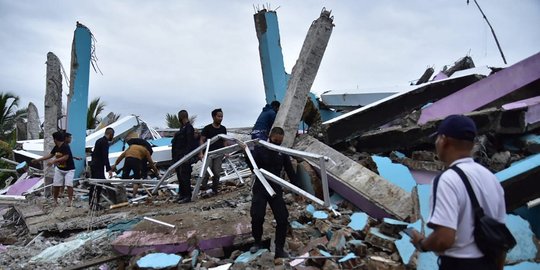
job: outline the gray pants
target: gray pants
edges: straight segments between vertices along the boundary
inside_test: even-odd
[[[219,184],[220,174],[222,170],[222,162],[223,156],[219,156],[208,160],[208,166],[214,175],[213,177],[212,186],[212,190],[213,188],[215,192],[216,191]],[[209,174],[206,171],[202,182],[202,187],[207,187],[208,185]]]

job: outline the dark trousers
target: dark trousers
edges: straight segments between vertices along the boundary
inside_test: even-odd
[[[122,179],[130,179],[130,172],[133,172],[133,177],[131,178],[137,179],[141,179],[142,161],[136,158],[132,157],[126,157],[125,160],[124,165],[122,171]]]
[[[276,221],[275,244],[276,250],[283,250],[288,224],[288,216],[289,214],[283,199],[283,193],[280,187],[273,187],[276,193],[276,194],[273,198],[269,196],[265,189],[257,179],[253,187],[253,192],[251,208],[250,210],[252,227],[252,235],[256,243],[260,243],[262,239],[263,227],[266,211],[266,205],[269,204]]]
[[[439,270],[457,270],[455,269],[464,270],[496,270],[497,268],[494,261],[488,259],[484,257],[480,258],[469,259],[465,258],[456,258],[445,256],[439,256]]]
[[[92,206],[98,205],[100,200],[102,190],[101,186],[90,185],[89,194],[89,205]],[[106,179],[105,175],[104,168],[105,165],[101,164],[93,164],[91,167],[91,177],[95,179]]]
[[[184,163],[176,168],[176,172],[179,183],[179,197],[182,198],[189,197],[190,199],[192,194],[191,185],[191,179],[192,169],[191,164],[188,163]]]

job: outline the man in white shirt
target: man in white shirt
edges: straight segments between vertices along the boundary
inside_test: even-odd
[[[431,210],[427,226],[433,229],[433,233],[426,237],[414,232],[412,243],[421,251],[435,251],[439,256],[439,265],[441,270],[452,269],[501,269],[505,258],[498,258],[496,263],[493,259],[486,258],[476,245],[473,234],[474,226],[474,214],[472,204],[463,181],[454,170],[445,170],[433,182],[432,196],[430,200]],[[473,160],[471,154],[477,130],[473,120],[463,115],[451,115],[444,119],[441,123],[436,134],[437,138],[435,144],[438,157],[448,167],[456,165],[463,171],[469,180],[478,200],[486,215],[495,219],[503,224],[506,216],[504,192],[496,176],[487,169]]]

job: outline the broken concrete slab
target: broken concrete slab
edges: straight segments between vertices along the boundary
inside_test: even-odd
[[[175,229],[165,229],[161,226],[157,227],[150,222],[144,221],[133,227],[131,231],[127,231],[120,235],[112,244],[117,251],[123,254],[138,254],[148,250],[155,250],[166,253],[174,253],[183,252],[196,247],[205,250],[231,246],[235,243],[235,239],[239,239],[245,236],[249,236],[251,232],[251,225],[249,215],[241,214],[241,211],[228,211],[226,216],[223,215],[223,209],[214,209],[206,211],[190,213],[189,216],[179,214],[166,216],[154,217],[157,219],[175,225]]]
[[[427,103],[438,100],[467,86],[485,77],[481,75],[465,75],[465,76],[427,83],[420,86],[404,86],[407,90],[391,96],[325,122],[322,124],[326,129],[325,142],[331,145],[334,145],[341,142],[353,139],[361,135],[365,132],[382,126],[393,120],[404,116],[415,109],[419,109]]]
[[[330,11],[323,9],[319,18],[312,23],[309,29],[298,59],[293,68],[288,83],[284,99],[276,116],[273,127],[283,127],[285,134],[282,146],[287,147],[291,147],[294,141],[309,92],[313,83],[321,62],[333,28],[333,17],[330,16]]]
[[[79,234],[73,240],[62,243],[55,246],[50,247],[44,250],[39,254],[31,258],[29,262],[53,262],[55,261],[85,244],[86,242],[95,240],[107,234],[107,230],[99,230],[91,232]]]
[[[526,112],[524,116],[524,120],[527,125],[527,131],[529,131],[538,128],[540,125],[540,97],[536,96],[538,97],[533,97],[528,99],[520,100],[515,102],[502,105],[502,109],[507,110],[515,110],[517,109],[526,108]]]
[[[540,136],[535,134],[528,134],[519,138],[519,145],[525,150],[530,153],[536,154],[540,153]]]
[[[540,174],[540,154],[535,154],[514,163],[508,168],[495,174],[503,186],[505,193],[506,210],[511,211],[525,204],[529,201],[540,197],[540,181],[538,181]]]
[[[410,214],[412,210],[412,199],[409,193],[397,186],[391,183],[330,147],[308,135],[299,135],[295,143],[293,149],[314,153],[323,153],[332,160],[326,164],[329,178],[329,186],[349,201],[371,216],[375,218],[389,217],[393,216],[402,220],[406,219]],[[317,168],[317,163],[311,165]]]
[[[367,224],[368,218],[367,214],[363,213],[352,213],[354,214],[350,216],[351,221],[348,225],[348,227],[352,228],[354,230],[359,231],[363,231],[365,228]]]
[[[540,53],[537,53],[507,68],[497,72],[480,81],[470,85],[434,103],[428,107],[422,109],[418,124],[423,124],[436,119],[441,119],[452,114],[464,114],[476,110],[513,93],[532,84],[537,85],[540,83]]]
[[[370,229],[365,239],[365,243],[366,242],[381,249],[391,253],[395,251],[396,249],[395,243],[394,243],[397,239],[384,234],[380,232],[379,228],[370,228]]]

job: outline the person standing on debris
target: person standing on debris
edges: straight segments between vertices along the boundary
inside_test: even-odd
[[[115,132],[113,128],[106,128],[104,136],[96,141],[91,157],[90,170],[91,168],[91,177],[95,179],[106,179],[105,171],[110,171],[111,167],[109,159],[109,144],[114,137]],[[99,203],[102,190],[102,187],[100,186],[91,185],[89,195],[89,204],[91,209],[96,210],[100,208]],[[108,177],[111,177],[112,172]]]
[[[433,251],[439,254],[440,269],[501,269],[505,258],[489,259],[481,252],[476,244],[473,234],[475,223],[473,207],[464,183],[456,171],[447,169],[434,179],[431,206],[431,215],[428,221],[428,227],[433,228],[433,233],[426,237],[415,231],[411,241],[420,251]],[[477,130],[473,120],[463,115],[452,115],[445,118],[438,127],[435,144],[437,154],[440,160],[448,167],[456,166],[465,173],[480,204],[485,214],[503,224],[506,216],[504,192],[496,176],[487,169],[474,161],[471,155]]]
[[[115,171],[118,164],[125,158],[124,165],[122,169],[122,179],[132,179],[141,180],[141,173],[143,166],[147,166],[147,162],[148,163],[156,175],[160,175],[154,161],[153,160],[150,153],[146,147],[141,145],[135,144],[130,145],[130,141],[128,138],[128,149],[123,152],[117,159],[109,172]],[[133,196],[137,196],[139,184],[133,184]],[[133,176],[130,177],[131,172],[133,172]],[[139,136],[133,135],[134,138]]]
[[[172,140],[172,158],[175,163],[181,159],[197,147],[197,142],[195,142],[194,129],[189,120],[189,116],[187,110],[182,110],[177,114],[181,125],[180,130],[176,132]],[[179,183],[179,194],[177,200],[178,203],[186,203],[191,201],[191,180],[192,166],[191,168],[192,161],[190,160],[185,162],[176,168],[176,172]]]
[[[252,235],[255,241],[254,245],[250,249],[250,253],[256,253],[262,246],[261,244],[263,232],[263,227],[266,211],[266,205],[269,204],[276,221],[275,244],[275,258],[286,258],[290,256],[284,249],[285,242],[288,225],[288,213],[283,196],[283,191],[280,185],[273,183],[269,183],[276,193],[273,198],[269,195],[261,182],[256,178],[252,188],[252,200],[250,212],[251,216],[252,231]],[[296,174],[292,166],[291,161],[289,156],[259,145],[254,148],[253,156],[258,167],[264,169],[277,176],[281,175],[281,172],[284,168],[292,184],[297,185],[297,181]],[[284,135],[284,130],[279,127],[273,127],[269,135],[269,142],[276,145],[281,145]]]
[[[72,206],[73,196],[73,181],[75,169],[72,153],[69,145],[65,142],[65,138],[63,133],[59,131],[52,133],[55,145],[49,154],[40,158],[31,160],[33,161],[30,162],[35,163],[53,158],[47,165],[51,166],[55,165],[53,181],[53,196],[55,205],[58,205],[58,197],[61,189],[65,184],[68,188],[67,189],[69,201],[68,206]]]
[[[274,122],[275,118],[280,106],[280,102],[276,101],[272,101],[271,104],[265,106],[260,114],[257,119],[252,129],[251,135],[251,139],[258,139],[266,141],[268,138],[269,132]]]
[[[221,125],[223,118],[223,112],[220,108],[218,109],[214,109],[211,113],[213,119],[213,123],[208,125],[204,127],[201,133],[200,144],[204,144],[205,142],[220,134],[227,134],[227,130],[225,126]],[[218,194],[218,190],[220,175],[222,168],[222,156],[218,156],[212,158],[208,160],[208,166],[211,170],[213,174],[212,191],[213,189],[214,194]],[[223,147],[227,144],[223,139],[219,139],[210,146],[209,151],[212,151]],[[207,189],[209,175],[206,172],[202,183],[202,189]],[[199,154],[199,159],[203,160],[202,159],[204,155],[204,151]]]

